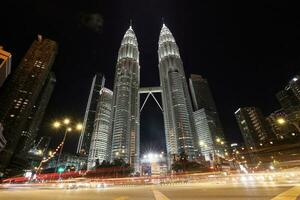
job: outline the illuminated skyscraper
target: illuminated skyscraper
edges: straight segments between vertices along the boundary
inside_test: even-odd
[[[87,156],[89,154],[89,150],[91,143],[91,139],[94,127],[94,123],[95,119],[97,106],[100,96],[99,97],[100,91],[104,86],[105,82],[105,78],[104,75],[100,74],[96,74],[93,79],[91,87],[87,104],[85,114],[83,125],[83,129],[82,129],[77,148],[77,153],[80,153]]]
[[[196,130],[199,139],[198,144],[201,148],[201,153],[204,157],[206,161],[212,161],[214,160],[214,156],[217,150],[216,147],[215,138],[216,138],[215,134],[216,130],[215,124],[213,120],[213,118],[208,111],[203,108],[194,112],[194,117]]]
[[[11,59],[12,61],[11,57],[12,57],[10,53],[3,50],[3,47],[0,46],[0,87],[2,86],[7,77],[11,72]]]
[[[28,118],[27,125],[26,125],[24,130],[22,130],[20,141],[18,145],[18,148],[21,153],[22,151],[22,156],[26,153],[32,148],[34,144],[34,140],[35,140],[38,134],[39,128],[42,121],[48,104],[55,86],[56,81],[55,74],[51,72],[42,90],[38,99],[31,112],[31,113]]]
[[[36,104],[46,82],[55,59],[57,51],[57,43],[49,39],[44,39],[39,35],[37,40],[34,41],[19,65],[13,73],[11,78],[3,88],[1,88],[0,101],[0,121],[3,125],[4,129],[4,136],[7,140],[7,144],[4,150],[0,152],[0,170],[2,170],[9,165],[17,147],[23,130],[25,129],[26,123],[33,109]]]
[[[196,126],[196,130],[198,137],[199,141],[196,143],[201,145],[201,151],[202,155],[204,155],[206,160],[211,160],[209,161],[215,160],[215,155],[223,157],[224,155],[224,148],[225,144],[223,131],[214,100],[209,86],[207,80],[203,78],[199,75],[192,74],[189,80],[189,84],[193,103],[195,112],[194,113],[194,118]],[[224,144],[219,143],[221,142],[216,142],[217,139],[223,142]]]
[[[113,135],[112,140],[112,152],[111,159],[122,158],[137,170],[139,163],[139,108],[140,104],[138,91],[140,86],[140,74],[139,55],[137,39],[131,25],[123,37],[119,51],[114,80],[112,122],[112,131]]]
[[[97,106],[95,117],[93,132],[91,138],[91,142],[89,150],[88,162],[88,166],[87,164],[88,169],[92,169],[92,167],[94,167],[97,159],[100,163],[103,161],[110,161],[112,132],[111,129],[111,118],[112,102],[113,92],[110,90],[106,88],[102,88],[100,91],[99,95],[100,95]]]
[[[295,75],[289,83],[288,87],[292,90],[294,94],[297,98],[300,103],[300,76],[298,75],[296,75],[296,77]]]
[[[197,136],[195,132],[195,129],[193,117],[193,111],[184,70],[178,47],[172,34],[168,28],[163,23],[159,38],[159,46],[158,51],[159,63],[160,83],[162,90],[163,109],[167,151],[169,158],[180,153],[185,152],[190,160],[195,158],[198,154],[198,146],[196,146]]]
[[[7,142],[6,141],[6,140],[3,135],[3,127],[1,123],[0,124],[0,152],[3,151],[1,150],[5,148],[3,147],[5,147]]]
[[[244,108],[240,108],[235,112],[235,116],[237,121],[244,140],[244,142],[247,148],[250,149],[258,147],[260,143],[267,143],[271,137],[271,131],[269,128],[266,120],[259,109],[255,107],[242,107]]]

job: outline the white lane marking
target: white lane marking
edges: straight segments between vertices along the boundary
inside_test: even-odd
[[[300,194],[300,185],[298,186],[296,186],[287,190],[286,191],[281,193],[275,197],[270,200],[296,200],[297,198]]]
[[[171,200],[168,198],[163,194],[157,190],[152,190],[155,198],[155,200]]]

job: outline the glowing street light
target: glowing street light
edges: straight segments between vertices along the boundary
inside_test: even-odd
[[[218,138],[217,137],[216,142],[220,143],[222,141],[220,140],[222,139]]]
[[[278,124],[282,125],[286,123],[286,120],[283,118],[278,118],[277,121]]]
[[[76,125],[76,130],[80,130],[78,131],[82,130],[83,127],[84,126],[80,123]]]
[[[68,118],[66,118],[61,121],[63,122],[57,121],[56,120],[53,124],[53,127],[56,128],[60,128],[62,126],[65,128],[64,137],[61,144],[62,144],[59,152],[58,158],[56,163],[56,167],[55,171],[57,171],[59,165],[59,161],[61,156],[64,145],[66,139],[67,133],[72,131],[71,122],[72,121]],[[80,131],[82,128],[82,124],[78,124],[74,126],[75,130]],[[49,155],[50,157],[50,154]]]
[[[63,123],[66,125],[70,124],[70,119],[66,118],[67,119],[64,119]]]
[[[57,121],[56,120],[53,124],[54,129],[55,128],[59,128],[61,125],[61,123]]]
[[[200,140],[199,144],[200,146],[204,146],[204,141]]]

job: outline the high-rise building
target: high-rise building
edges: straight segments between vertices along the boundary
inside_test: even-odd
[[[44,116],[45,112],[46,109],[52,94],[56,82],[55,73],[51,72],[48,77],[46,82],[35,104],[32,109],[31,113],[28,118],[27,124],[24,130],[22,130],[21,137],[20,141],[17,147],[22,154],[21,156],[25,153],[26,153],[32,148],[34,144],[34,140],[35,140],[38,134],[39,128]]]
[[[89,150],[88,163],[86,168],[91,169],[94,167],[97,160],[101,163],[103,161],[110,161],[112,132],[111,129],[111,120],[112,102],[113,92],[106,88],[102,88],[99,95],[100,95],[97,106],[95,117],[93,132],[91,138],[91,142]]]
[[[295,111],[296,110],[300,110],[300,102],[297,98],[293,92],[290,87],[286,87],[285,89],[280,91],[276,94],[277,100],[278,100],[280,104],[283,109],[287,114]]]
[[[119,51],[114,80],[112,120],[112,152],[111,159],[120,158],[128,163],[138,171],[139,165],[139,110],[140,102],[138,93],[140,85],[140,74],[139,55],[137,39],[131,25],[123,37]]]
[[[20,141],[22,131],[24,130],[29,117],[33,109],[36,104],[46,82],[55,59],[57,51],[57,43],[51,40],[43,38],[39,35],[37,40],[34,41],[19,65],[14,72],[1,92],[0,97],[0,121],[3,125],[4,129],[4,136],[7,140],[7,144],[4,150],[0,154],[0,170],[2,170],[8,166]]]
[[[104,86],[105,82],[105,78],[103,74],[96,74],[93,79],[91,87],[87,104],[84,118],[83,127],[79,140],[77,148],[77,153],[88,156],[91,142],[91,137],[93,132],[94,124],[96,113],[97,106],[99,99],[99,95],[100,91]]]
[[[189,84],[191,93],[192,100],[194,108],[195,111],[201,109],[201,108],[205,108],[207,110],[215,112],[217,111],[213,97],[210,89],[207,80],[202,77],[201,75],[191,74],[191,76],[189,80]]]
[[[215,158],[215,155],[223,157],[224,156],[224,152],[225,142],[223,130],[217,110],[210,88],[208,83],[206,79],[205,79],[200,75],[192,74],[189,80],[189,84],[193,103],[195,112],[194,113],[194,118],[196,125],[196,131],[199,139],[198,143],[205,143],[205,146],[201,145],[201,151],[205,158],[206,159],[211,158],[210,161],[211,161]],[[209,151],[214,156],[208,156]],[[220,141],[224,144],[219,143],[221,142],[216,142],[216,140]],[[200,123],[202,128],[199,129]],[[208,137],[210,141],[206,141]]]
[[[297,131],[293,125],[287,122],[283,124],[281,124],[277,121],[280,119],[287,120],[288,118],[288,116],[283,109],[279,109],[281,110],[277,110],[272,113],[267,117],[266,116],[266,121],[267,121],[269,125],[271,130],[276,137],[279,141],[290,138],[292,137],[294,132]]]
[[[7,77],[11,72],[11,63],[12,57],[10,53],[3,50],[3,47],[0,46],[0,87],[2,86]]]
[[[294,94],[297,98],[300,103],[300,76],[298,75],[296,75],[296,77],[295,75],[289,83],[288,87],[292,90]]]
[[[203,108],[198,110],[193,113],[195,122],[196,131],[199,139],[198,144],[201,148],[201,153],[204,157],[206,161],[213,161],[215,156],[216,151],[217,151],[215,147],[215,141],[216,135],[215,137],[216,130],[216,126],[214,122],[213,118],[208,111]]]
[[[1,123],[0,124],[0,152],[3,150],[6,145],[7,141],[6,143],[6,140],[3,135],[3,127]]]
[[[162,90],[162,96],[165,131],[167,151],[169,158],[170,158],[183,152],[188,155],[188,160],[195,159],[198,154],[199,147],[196,145],[197,137],[195,130],[193,115],[193,110],[183,66],[178,47],[172,34],[168,28],[163,24],[160,34],[158,51],[159,63],[160,83]]]
[[[286,114],[286,118],[284,119],[288,122],[285,124],[293,126],[296,130],[298,132],[300,132],[300,80],[300,76],[296,74],[289,82],[287,86],[282,90],[277,93],[276,96],[283,110]]]
[[[245,146],[249,149],[253,149],[257,148],[261,144],[269,142],[273,137],[271,132],[268,127],[267,123],[261,112],[259,108],[253,107],[242,107],[244,108],[240,108],[235,112],[235,116],[237,121],[244,140]]]

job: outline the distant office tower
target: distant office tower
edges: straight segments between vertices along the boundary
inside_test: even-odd
[[[300,101],[300,77],[299,75],[295,75],[297,76],[294,76],[292,80],[290,81],[288,86],[293,92],[296,97],[297,97],[298,101]]]
[[[93,132],[91,138],[91,142],[89,150],[88,163],[88,169],[92,169],[94,167],[97,160],[101,163],[103,161],[110,161],[112,132],[111,128],[111,124],[112,120],[111,121],[112,102],[113,92],[106,88],[102,88],[99,95],[100,95],[97,106],[95,117]]]
[[[6,145],[7,142],[3,135],[3,127],[1,123],[0,124],[0,152],[3,150]]]
[[[49,39],[44,39],[39,35],[37,40],[34,41],[19,65],[16,69],[11,78],[2,89],[0,96],[0,121],[3,125],[4,129],[4,136],[7,140],[7,144],[4,150],[0,154],[0,170],[2,170],[8,166],[15,151],[19,144],[22,132],[24,129],[31,113],[37,103],[39,97],[47,80],[57,52],[57,43]]]
[[[290,113],[295,111],[296,110],[300,110],[300,102],[297,98],[293,92],[290,87],[287,87],[283,90],[279,91],[276,95],[277,98],[281,106],[284,110],[286,113]]]
[[[194,159],[197,154],[198,156],[198,145],[196,144],[197,138],[194,125],[192,104],[189,93],[184,70],[178,47],[172,34],[168,28],[163,23],[159,38],[159,46],[158,51],[159,63],[160,83],[162,90],[163,109],[166,141],[167,151],[169,157],[185,152],[188,156],[188,160]]]
[[[286,114],[286,118],[285,119],[287,123],[286,124],[286,125],[290,125],[294,128],[295,128],[297,132],[300,132],[300,80],[300,76],[298,75],[291,80],[285,88],[277,93],[276,96],[283,109]]]
[[[119,51],[114,81],[113,108],[112,118],[113,122],[112,127],[113,134],[112,143],[112,152],[111,159],[122,158],[137,170],[138,170],[139,160],[139,108],[140,104],[138,91],[140,84],[140,74],[139,55],[137,39],[131,25],[124,35]]]
[[[194,108],[195,111],[200,109],[203,108],[204,108],[210,111],[216,112],[217,109],[216,108],[215,103],[208,84],[207,80],[203,78],[202,77],[201,75],[191,74],[191,76],[189,80],[189,84]]]
[[[91,142],[91,138],[94,126],[95,117],[96,113],[97,105],[100,96],[99,95],[100,91],[104,86],[105,82],[105,78],[104,75],[100,74],[96,74],[93,79],[91,87],[87,104],[85,114],[83,125],[83,129],[82,129],[78,144],[77,150],[77,154],[78,153],[88,156]]]
[[[216,131],[216,127],[213,118],[208,111],[203,108],[193,112],[194,116],[196,131],[198,135],[199,140],[198,143],[200,145],[201,149],[201,153],[205,158],[206,161],[213,161],[214,159],[215,154],[217,154],[217,150],[215,147],[215,140],[216,136],[215,135]]]
[[[272,138],[272,136],[265,119],[259,109],[255,107],[242,107],[244,108],[239,108],[235,113],[236,118],[246,146],[249,149],[255,148],[259,146],[261,142],[262,143],[266,143],[269,142],[270,138]]]
[[[3,47],[0,46],[0,87],[2,86],[4,82],[7,77],[11,72],[11,57],[12,57],[10,53],[3,50]]]
[[[28,120],[24,129],[22,130],[21,137],[20,141],[17,148],[18,149],[22,152],[21,156],[25,153],[29,151],[34,145],[34,141],[36,138],[42,121],[47,107],[53,91],[56,82],[55,73],[51,72],[48,77],[46,83],[45,83],[43,88],[28,118]]]
[[[292,138],[295,131],[297,131],[293,125],[287,122],[283,125],[278,123],[278,119],[282,119],[287,120],[288,118],[288,116],[283,109],[279,109],[281,110],[277,110],[270,114],[266,119],[269,125],[271,130],[274,134],[278,140],[282,140],[290,138]]]
[[[196,131],[198,135],[199,142],[203,143],[203,141],[208,140],[204,138],[211,138],[212,143],[207,142],[206,147],[202,145],[201,150],[202,154],[205,155],[205,158],[215,158],[213,157],[208,157],[208,149],[213,150],[212,155],[217,155],[223,157],[224,155],[224,149],[225,145],[220,142],[216,142],[216,140],[221,141],[225,144],[225,140],[222,126],[219,117],[215,103],[210,89],[207,80],[203,78],[199,75],[192,74],[189,80],[189,84],[193,103],[195,112],[194,113],[194,117],[196,125]],[[202,129],[204,128],[198,129],[201,121],[202,126],[209,127],[209,129]],[[207,147],[212,144],[214,146]]]

